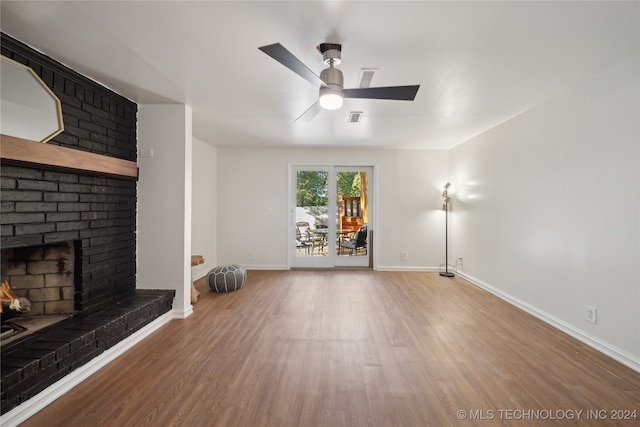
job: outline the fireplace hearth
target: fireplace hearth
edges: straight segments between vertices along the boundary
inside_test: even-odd
[[[119,301],[110,308],[87,314],[82,313],[74,317],[70,317],[32,333],[18,335],[15,341],[2,345],[2,375],[1,379],[2,399],[1,413],[4,414],[42,391],[47,387],[133,334],[165,313],[171,310],[175,291],[169,290],[137,290],[134,294]]]

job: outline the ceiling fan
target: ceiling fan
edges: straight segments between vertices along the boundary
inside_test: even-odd
[[[324,63],[330,67],[323,69],[319,77],[283,46],[279,43],[259,47],[260,50],[308,81],[319,87],[319,100],[294,121],[296,122],[309,121],[322,109],[337,109],[342,106],[343,98],[359,98],[414,101],[420,85],[357,88],[343,89],[343,76],[341,71],[334,67],[341,63],[341,44],[329,43],[323,43],[317,46],[318,51],[323,55]]]

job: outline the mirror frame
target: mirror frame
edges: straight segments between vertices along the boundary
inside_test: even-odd
[[[33,70],[32,68],[7,57],[3,55],[0,55],[0,59],[12,65],[20,68],[26,71],[38,84],[55,103],[55,110],[56,117],[55,119],[58,125],[58,129],[47,135],[38,142],[46,143],[64,131],[64,126],[62,112],[62,108],[60,100]],[[24,135],[10,135],[21,138],[24,138]],[[43,129],[43,133],[50,129]],[[29,107],[25,102],[24,106]],[[6,133],[4,129],[2,133]],[[4,84],[6,84],[5,80]]]

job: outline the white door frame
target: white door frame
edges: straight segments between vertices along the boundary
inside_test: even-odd
[[[325,163],[295,163],[288,164],[289,204],[288,208],[289,214],[287,246],[287,268],[331,268],[350,265],[348,262],[335,262],[338,258],[336,254],[335,245],[328,245],[328,256],[296,257],[295,233],[296,211],[296,180],[293,173],[302,170],[329,170],[329,210],[335,209],[336,169],[341,168],[353,169],[362,168],[368,168],[370,173],[368,183],[368,230],[370,239],[368,245],[368,253],[367,260],[372,259],[374,271],[377,267],[377,255],[376,251],[371,252],[371,248],[377,246],[378,233],[371,233],[376,229],[377,219],[377,166],[372,164],[359,164],[351,163],[347,164]],[[335,221],[328,222],[330,236],[335,236],[336,226]]]

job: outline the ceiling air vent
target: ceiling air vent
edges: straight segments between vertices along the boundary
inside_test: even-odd
[[[359,123],[361,120],[363,113],[362,111],[352,111],[351,113],[350,111],[348,122],[351,123]]]
[[[373,77],[375,72],[378,69],[370,68],[361,68],[360,73],[358,81],[358,88],[369,88]]]

